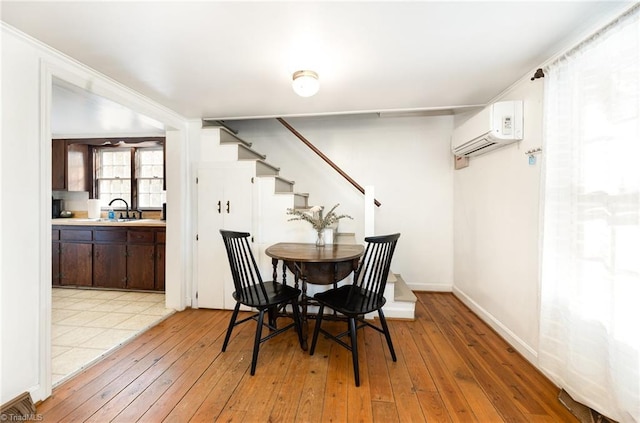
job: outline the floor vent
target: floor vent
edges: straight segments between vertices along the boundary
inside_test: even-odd
[[[0,412],[0,421],[5,422],[36,420],[36,408],[29,393],[25,392],[7,403],[2,405]]]
[[[602,415],[601,414],[585,405],[576,401],[563,389],[562,389],[559,394],[558,398],[563,405],[575,416],[579,419],[581,423],[618,423]]]

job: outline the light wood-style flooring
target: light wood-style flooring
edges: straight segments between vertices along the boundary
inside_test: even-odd
[[[171,316],[54,390],[53,395],[37,406],[37,412],[46,422],[164,422],[404,422],[577,422],[557,399],[558,389],[450,293],[417,293],[416,321],[389,321],[398,361],[392,362],[382,335],[370,329],[359,330],[361,387],[355,388],[350,352],[321,336],[314,357],[301,350],[294,331],[289,331],[262,344],[255,377],[249,375],[255,323],[249,322],[237,328],[225,354],[220,351],[231,312],[214,310],[187,310]],[[341,330],[342,322],[330,322]]]

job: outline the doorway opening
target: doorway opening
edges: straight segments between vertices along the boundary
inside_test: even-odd
[[[85,289],[72,286],[60,287],[54,283],[51,289],[50,304],[51,315],[49,344],[51,348],[50,359],[45,367],[51,376],[51,387],[61,384],[109,353],[169,316],[175,310],[166,308],[166,296],[164,292],[123,291],[110,289]],[[78,86],[53,76],[49,82],[52,88],[50,130],[51,138],[43,141],[51,147],[53,138],[64,138],[66,146],[79,144],[73,142],[83,138],[102,139],[103,143],[89,146],[89,150],[107,145],[112,148],[128,146],[107,144],[115,137],[119,139],[146,137],[148,144],[166,136],[165,125]],[[59,199],[66,209],[84,217],[88,212],[87,198],[93,198],[97,190],[96,182],[90,176],[95,162],[92,154],[87,154],[88,171],[84,167],[80,173],[89,180],[80,190],[67,185],[57,189],[54,182],[51,187],[51,198]],[[135,180],[136,212],[144,212],[144,219],[159,219],[165,215],[155,204],[145,203],[145,185],[142,177]],[[69,170],[65,162],[64,179],[67,184]],[[155,177],[162,181],[166,179],[166,175],[158,176],[153,174],[148,178]],[[137,143],[135,147],[156,147],[152,145]],[[147,197],[157,194],[156,190],[149,190]],[[105,122],[105,118],[115,117],[117,121]],[[54,163],[57,157],[50,152],[49,156]],[[166,196],[166,185],[163,185],[161,194]],[[164,142],[161,154],[164,163]],[[66,148],[64,158],[68,160]],[[137,161],[131,163],[139,166]],[[152,186],[154,181],[146,185]]]

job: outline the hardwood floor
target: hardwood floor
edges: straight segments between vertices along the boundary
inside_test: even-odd
[[[350,353],[333,342],[320,337],[314,357],[299,349],[294,331],[289,331],[262,344],[255,377],[249,375],[255,323],[250,322],[237,327],[225,354],[221,350],[230,311],[188,310],[173,315],[54,390],[53,395],[37,406],[37,412],[46,422],[137,422],[237,421],[250,422],[577,422],[557,399],[558,389],[490,329],[450,293],[417,293],[416,321],[389,321],[398,362],[392,362],[382,335],[370,329],[359,330],[361,387],[355,388]],[[332,322],[340,330],[341,322]]]

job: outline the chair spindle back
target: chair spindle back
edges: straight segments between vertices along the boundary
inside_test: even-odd
[[[238,301],[249,301],[267,297],[267,293],[264,286],[263,281],[251,249],[249,242],[250,234],[245,232],[237,232],[225,230],[220,230],[227,253],[233,278],[236,293]]]
[[[367,291],[373,294],[367,296],[369,302],[379,301],[383,297],[389,272],[392,259],[400,233],[390,235],[369,237],[365,238],[367,245],[365,251],[354,276],[354,287]]]

